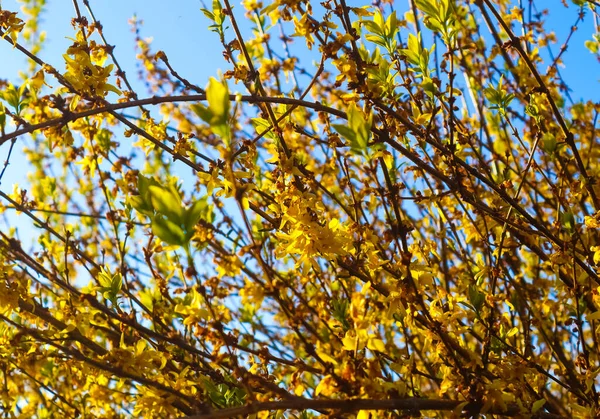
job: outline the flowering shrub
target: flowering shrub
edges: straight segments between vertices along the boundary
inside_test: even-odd
[[[149,93],[133,88],[88,0],[74,0],[73,38],[58,67],[42,60],[44,1],[25,0],[22,12],[0,10],[0,35],[11,47],[12,59],[29,58],[21,82],[0,80],[0,140],[6,159],[0,179],[12,170],[15,157],[27,160],[28,184],[0,187],[1,210],[12,227],[0,229],[0,408],[7,417],[299,417],[487,417],[599,417],[600,327],[600,147],[597,140],[598,101],[573,101],[561,69],[577,28],[599,19],[597,1],[564,1],[548,12],[543,1],[475,0],[418,0],[350,5],[344,0],[243,2],[243,12],[220,0],[197,12],[208,28],[202,42],[220,43],[227,66],[207,81],[188,78],[145,38],[139,21],[134,21],[138,65]],[[575,20],[562,40],[544,26],[548,14],[575,13]],[[598,34],[591,34],[586,53],[598,54]],[[580,73],[596,83],[595,69]],[[192,40],[182,39],[178,48],[191,48]]]

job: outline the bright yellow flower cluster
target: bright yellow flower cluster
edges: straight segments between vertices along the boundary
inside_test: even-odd
[[[346,255],[352,252],[352,239],[349,235],[345,226],[335,217],[327,223],[322,222],[324,218],[322,205],[313,194],[307,192],[301,193],[292,188],[278,196],[278,203],[282,214],[281,231],[275,234],[281,242],[275,253],[277,257],[285,257],[290,254],[301,254],[298,265],[304,262],[314,263],[314,257],[333,258],[337,256]]]
[[[16,42],[18,34],[23,28],[25,24],[22,20],[16,17],[17,13],[15,12],[10,12],[6,10],[0,10],[0,27],[3,32],[2,37],[10,36],[13,42]]]
[[[104,49],[93,42],[88,42],[84,39],[83,35],[79,32],[75,43],[67,50],[67,54],[63,55],[67,66],[67,70],[64,77],[80,95],[86,95],[103,98],[107,95],[109,91],[119,94],[121,93],[116,87],[106,82],[114,66],[111,64],[103,67],[102,64],[106,59]]]

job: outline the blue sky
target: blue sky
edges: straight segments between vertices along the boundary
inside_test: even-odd
[[[220,50],[216,35],[206,29],[208,21],[200,11],[201,5],[200,1],[177,1],[167,6],[163,1],[152,0],[92,1],[90,3],[96,17],[103,25],[105,35],[110,43],[116,46],[115,53],[123,66],[130,72],[135,69],[134,37],[128,20],[136,15],[144,21],[143,37],[154,37],[153,47],[166,51],[173,65],[180,69],[187,69],[196,79],[205,78],[207,74],[213,73],[217,63],[222,66],[224,62],[220,54]],[[48,0],[41,28],[47,32],[47,44],[40,56],[60,69],[64,67],[62,56],[66,48],[72,42],[66,37],[72,37],[74,33],[70,21],[75,14],[72,1],[58,1]],[[11,46],[3,44],[0,50],[1,57],[11,58],[9,67],[3,69],[3,78],[8,73],[15,74],[22,64],[22,60],[11,61],[19,55],[10,52]],[[16,0],[2,0],[3,8],[13,11],[20,9]],[[82,13],[88,13],[79,1]]]
[[[565,78],[566,83],[573,89],[572,95],[573,101],[584,100],[592,100],[597,102],[600,98],[600,64],[596,56],[590,53],[584,45],[585,41],[592,39],[592,35],[595,31],[592,13],[586,10],[585,18],[578,26],[578,30],[572,35],[567,51],[563,54],[565,67],[559,69]],[[564,8],[561,0],[543,0],[537,3],[550,10],[547,19],[547,28],[555,32],[557,36],[557,44],[551,46],[555,57],[558,53],[560,46],[564,43],[568,36],[571,28],[576,22],[579,9],[570,3],[569,9]],[[542,65],[541,69],[546,69]]]

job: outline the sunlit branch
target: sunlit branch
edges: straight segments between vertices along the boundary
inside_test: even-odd
[[[357,412],[361,410],[385,410],[402,411],[410,414],[425,411],[455,411],[459,408],[459,412],[472,415],[480,413],[497,414],[509,417],[521,415],[519,407],[515,405],[509,407],[505,410],[493,408],[483,411],[483,403],[458,401],[415,398],[380,400],[358,399],[336,400],[320,400],[299,398],[296,400],[256,403],[244,406],[224,409],[200,415],[188,416],[184,419],[218,419],[249,415],[265,411],[293,410],[297,411],[312,410],[332,410],[342,414]],[[532,418],[541,419],[565,419],[561,416],[545,413],[532,414]]]

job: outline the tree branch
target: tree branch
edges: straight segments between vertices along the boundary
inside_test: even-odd
[[[21,129],[13,131],[13,132],[0,137],[0,146],[13,138],[62,123],[62,124],[70,122],[86,117],[113,111],[146,105],[155,105],[164,103],[195,102],[208,100],[206,94],[198,94],[196,95],[166,96],[164,97],[156,96],[149,98],[119,103],[110,104],[106,106],[96,108],[77,113],[72,113]],[[300,106],[312,109],[316,111],[326,112],[341,118],[347,119],[346,113],[321,104],[317,102],[313,102],[296,99],[280,97],[259,97],[247,95],[232,95],[228,95],[231,101],[239,100],[243,102],[254,104],[259,103],[273,103]]]
[[[336,410],[344,412],[356,412],[362,410],[399,410],[413,412],[430,411],[451,411],[459,407],[466,402],[451,400],[416,398],[410,398],[379,400],[369,399],[334,400],[314,400],[300,398],[296,399],[249,404],[244,406],[222,409],[205,414],[185,417],[184,419],[210,419],[231,418],[239,416],[246,416],[263,411],[292,410]],[[505,416],[516,416],[523,413],[517,405],[510,405],[505,411],[494,407],[485,413],[501,414]],[[471,402],[461,407],[461,412],[473,414],[482,412],[483,402]],[[548,413],[536,413],[530,417],[538,419],[562,419],[562,416]]]

